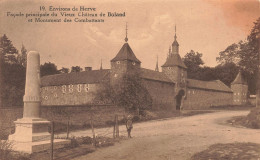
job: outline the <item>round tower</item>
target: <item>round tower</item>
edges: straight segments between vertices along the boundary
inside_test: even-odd
[[[233,104],[236,105],[242,105],[247,104],[248,100],[248,87],[247,83],[243,77],[241,73],[241,71],[239,71],[235,79],[231,84],[231,88],[233,92]]]

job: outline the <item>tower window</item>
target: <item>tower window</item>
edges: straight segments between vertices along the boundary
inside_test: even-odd
[[[62,93],[66,93],[66,85],[63,85],[62,88]]]
[[[115,62],[118,64],[120,64],[120,61]]]
[[[85,92],[88,92],[89,90],[89,85],[87,84],[84,85]]]

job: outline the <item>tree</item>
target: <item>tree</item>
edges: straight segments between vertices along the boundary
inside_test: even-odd
[[[201,60],[202,54],[203,53],[200,53],[196,52],[196,53],[192,50],[184,56],[183,61],[186,66],[187,66],[187,70],[188,78],[200,79],[200,73],[201,67],[204,63],[202,59]]]
[[[250,33],[247,38],[247,41],[241,41],[237,44],[233,44],[227,47],[224,51],[220,52],[219,57],[217,57],[217,61],[222,64],[227,63],[233,62],[234,63],[242,70],[248,82],[249,86],[249,90],[251,93],[255,93],[256,89],[256,77],[258,70],[258,60],[259,54],[258,56],[259,44],[259,36],[257,36],[260,32],[260,16],[254,23],[254,25]]]
[[[44,64],[40,66],[40,71],[41,77],[43,76],[57,74],[60,72],[57,70],[57,66],[53,63],[49,62],[48,63],[44,63]]]
[[[63,68],[58,71],[61,73],[69,73],[69,68],[67,68],[61,67]]]
[[[214,68],[214,73],[216,77],[216,79],[219,79],[220,80],[227,85],[230,86],[232,82],[233,82],[237,75],[239,70],[239,68],[235,63],[229,62],[231,63],[227,63],[221,64],[219,65]]]
[[[3,85],[2,86],[1,98],[2,100],[2,106],[7,107],[18,106],[22,106],[23,104],[23,99],[25,83],[25,67],[21,66],[23,65],[17,64],[5,63],[3,69],[2,67],[2,71],[1,80]]]
[[[18,63],[24,66],[25,67],[26,67],[27,61],[27,51],[25,47],[23,46],[25,45],[22,45],[21,52],[18,56]]]
[[[239,55],[237,53],[239,50],[242,44],[246,42],[241,41],[237,44],[235,43],[229,46],[223,51],[222,50],[219,54],[219,57],[216,58],[216,61],[221,64],[228,63],[233,63],[238,64],[238,63],[240,59]]]
[[[137,76],[133,76],[126,74],[121,78],[123,79],[113,86],[112,86],[107,82],[103,83],[98,91],[97,90],[95,101],[101,101],[110,102],[118,106],[123,107],[124,107],[126,111],[130,111],[130,112],[143,110],[151,107],[152,105],[152,99],[149,93],[145,87],[143,85],[140,76],[136,75]]]
[[[71,72],[79,72],[83,70],[80,66],[72,66],[71,68]]]
[[[17,63],[18,50],[13,46],[12,41],[8,39],[6,35],[4,34],[0,39],[0,47],[2,50],[2,55],[4,59],[5,62],[10,63]]]

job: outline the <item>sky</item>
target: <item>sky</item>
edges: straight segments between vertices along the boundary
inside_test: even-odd
[[[83,68],[89,66],[93,67],[93,69],[99,69],[101,58],[103,63],[103,68],[110,68],[110,60],[114,58],[124,43],[126,21],[128,25],[128,42],[137,57],[142,63],[142,68],[154,69],[156,64],[156,58],[158,54],[160,67],[165,62],[169,48],[173,41],[175,32],[174,27],[176,24],[177,32],[177,40],[180,45],[180,54],[182,57],[191,50],[204,54],[202,58],[206,66],[217,66],[216,58],[221,50],[222,52],[228,46],[241,40],[245,40],[257,18],[260,17],[260,0],[152,0],[105,0],[101,2],[93,0],[74,0],[68,1],[54,0],[40,0],[36,2],[31,0],[0,0],[0,35],[6,34],[8,38],[12,41],[15,47],[20,51],[22,43],[28,51],[32,50],[39,51],[41,58],[41,64],[48,62],[55,63],[59,68],[64,67],[79,66]],[[125,12],[126,16],[122,17],[104,18],[105,23],[43,23],[27,22],[27,19],[23,17],[14,17],[7,16],[7,12],[17,13],[21,12],[26,13],[38,13],[41,5],[47,8],[50,6],[70,8],[82,6],[96,8],[96,13],[119,12],[117,13]]]

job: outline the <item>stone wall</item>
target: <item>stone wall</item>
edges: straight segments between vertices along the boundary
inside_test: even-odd
[[[248,97],[247,99],[248,95],[247,96],[248,92],[247,94],[248,90],[248,86],[247,85],[237,84],[233,84],[231,87],[231,88],[233,92],[233,103],[234,105],[238,105],[247,104],[248,100]]]
[[[211,106],[216,106],[231,105],[232,103],[233,93],[229,92],[221,92],[210,90],[201,89],[195,88],[187,88],[187,92],[186,97],[183,102],[183,108],[184,110],[189,109],[206,109],[210,107]]]
[[[76,84],[72,85],[52,86],[41,87],[41,97],[42,105],[46,106],[53,105],[51,106],[70,105],[78,105],[91,104],[94,98],[98,85],[96,84]]]
[[[173,107],[175,104],[174,93],[175,95],[174,89],[174,85],[173,83],[169,83],[152,80],[143,79],[142,82],[143,84],[146,88],[151,96],[153,100],[153,107],[154,109],[158,109],[161,107]]]

